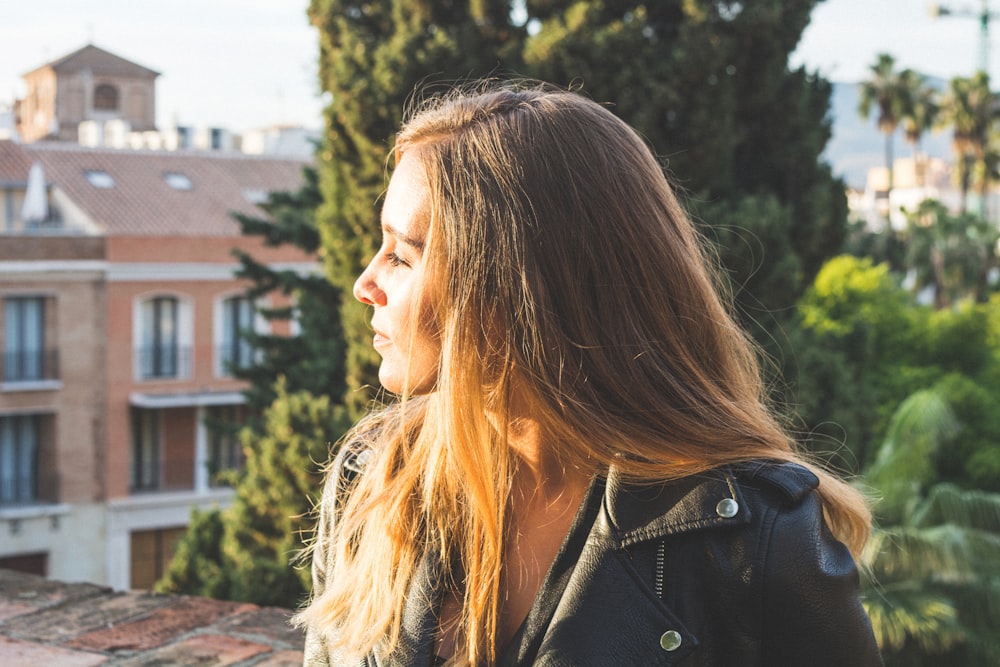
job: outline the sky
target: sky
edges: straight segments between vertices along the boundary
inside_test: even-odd
[[[169,125],[220,126],[239,132],[276,124],[297,124],[318,128],[324,103],[316,84],[317,38],[305,15],[309,0],[30,0],[6,3],[0,14],[0,109],[25,92],[20,75],[84,46],[89,42],[161,73],[157,88],[157,121],[161,128]],[[926,0],[825,0],[819,4],[790,64],[815,70],[834,81],[855,82],[864,78],[879,52],[892,53],[900,68],[908,67],[942,79],[970,75],[979,65],[979,21],[970,17],[931,18]],[[1000,0],[992,0],[997,13],[990,64],[995,79],[1000,76]],[[981,0],[944,0],[944,7],[979,9]]]

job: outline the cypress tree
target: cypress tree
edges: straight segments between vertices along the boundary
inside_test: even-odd
[[[293,607],[301,600],[308,583],[305,570],[292,568],[290,560],[300,547],[303,524],[321,485],[320,468],[330,455],[329,448],[349,426],[337,404],[343,400],[344,386],[343,366],[344,348],[339,321],[340,291],[327,281],[318,262],[316,273],[277,270],[242,251],[234,251],[241,265],[237,275],[251,280],[246,296],[256,301],[272,293],[293,297],[294,305],[259,310],[268,321],[296,320],[299,330],[294,337],[242,331],[255,352],[252,365],[231,369],[237,377],[250,381],[245,393],[251,418],[246,425],[210,421],[209,428],[239,437],[247,464],[242,472],[226,471],[237,495],[232,506],[224,510],[195,511],[165,575],[155,588],[163,592],[175,592]],[[273,192],[263,206],[268,218],[236,215],[244,235],[261,237],[267,246],[293,246],[311,255],[320,251],[320,235],[315,222],[315,211],[321,200],[316,169],[306,168],[303,185],[295,193]]]
[[[317,214],[322,235],[324,258],[330,282],[349,296],[355,280],[378,246],[380,197],[386,186],[386,160],[405,107],[417,83],[454,82],[516,70],[524,29],[511,23],[509,0],[312,0],[308,16],[320,32],[319,81],[332,100],[325,111],[326,133],[320,152],[321,166],[320,188],[325,199]],[[378,357],[372,348],[365,307],[346,297],[340,312],[347,345],[345,376],[350,391],[345,398],[349,413],[357,417],[368,408],[375,394]]]
[[[236,496],[232,505],[224,510],[194,511],[187,533],[181,540],[164,578],[156,584],[156,591],[192,594],[294,608],[302,601],[309,584],[309,570],[305,563],[295,568],[294,563],[303,546],[303,535],[311,526],[311,500],[316,498],[322,482],[321,465],[329,458],[331,445],[348,425],[343,409],[333,405],[328,396],[315,396],[307,391],[288,392],[282,379],[274,385],[275,400],[265,412],[265,418],[259,429],[248,427],[239,432],[248,462],[236,485]]]
[[[532,75],[559,84],[577,84],[594,99],[611,103],[611,110],[638,129],[661,156],[686,197],[686,205],[706,227],[707,234],[720,244],[721,259],[737,290],[741,309],[753,320],[763,312],[788,308],[828,257],[840,249],[846,229],[846,202],[843,185],[819,159],[831,132],[827,112],[831,89],[829,83],[800,69],[790,72],[787,63],[818,0],[757,0],[753,2],[719,2],[715,0],[662,0],[653,4],[624,0],[527,0],[527,9],[538,28],[525,44],[526,67]]]
[[[339,317],[341,292],[327,280],[318,261],[315,273],[300,273],[290,269],[278,270],[237,249],[234,253],[241,265],[236,274],[251,281],[246,295],[257,303],[266,295],[279,293],[294,300],[292,305],[259,309],[260,314],[271,323],[281,321],[296,322],[298,331],[295,336],[277,335],[247,331],[242,333],[254,351],[252,363],[232,370],[235,376],[250,383],[244,393],[251,413],[259,414],[271,404],[275,397],[273,387],[279,377],[283,377],[289,391],[306,391],[340,401],[344,391],[344,343]],[[269,217],[264,218],[235,214],[244,235],[260,237],[269,247],[292,246],[316,257],[321,251],[321,240],[314,213],[322,201],[316,168],[308,167],[303,170],[304,181],[298,192],[273,192],[263,206]]]

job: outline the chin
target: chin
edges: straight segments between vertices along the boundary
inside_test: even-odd
[[[421,395],[431,393],[436,387],[436,376],[426,377],[416,383],[410,382],[406,382],[405,374],[399,374],[392,372],[387,369],[380,369],[379,376],[380,383],[385,390],[396,395],[400,395],[405,393],[411,395]]]

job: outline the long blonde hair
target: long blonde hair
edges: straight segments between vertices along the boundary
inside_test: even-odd
[[[391,646],[398,640],[406,592],[421,559],[432,553],[463,600],[457,656],[469,664],[493,664],[495,653],[508,492],[514,463],[502,424],[514,392],[542,427],[544,440],[563,465],[596,472],[615,466],[634,480],[668,480],[742,460],[766,458],[807,463],[821,478],[820,491],[830,528],[858,554],[871,522],[863,498],[846,484],[805,461],[769,407],[754,346],[728,313],[700,236],[676,200],[659,163],[636,133],[604,107],[577,94],[543,87],[496,86],[469,92],[454,92],[425,101],[397,134],[396,156],[415,150],[426,172],[431,196],[431,218],[424,253],[434,280],[435,308],[442,346],[437,387],[427,396],[407,396],[361,423],[347,439],[367,443],[377,454],[350,494],[337,529],[322,545],[336,564],[321,593],[300,616],[315,628],[336,628],[330,640],[347,653],[360,655],[382,641]]]

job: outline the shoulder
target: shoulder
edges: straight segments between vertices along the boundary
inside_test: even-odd
[[[627,480],[613,468],[609,471],[606,495],[606,507],[610,521],[622,544],[633,543],[666,535],[718,529],[761,527],[762,522],[771,523],[774,513],[796,514],[811,504],[810,499],[818,500],[814,491],[820,482],[813,473],[801,465],[771,460],[754,460],[712,469],[698,474],[660,482]]]
[[[819,487],[819,478],[806,467],[796,463],[770,460],[755,460],[728,467],[737,482],[747,488],[776,494],[778,500],[789,506],[799,505],[813,490]]]

